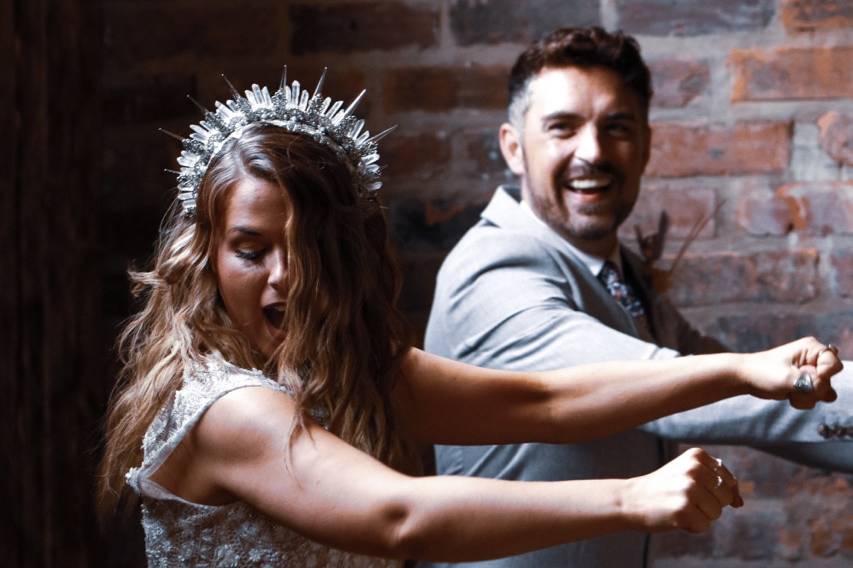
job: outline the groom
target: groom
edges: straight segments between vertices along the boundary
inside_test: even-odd
[[[652,93],[649,71],[632,37],[591,28],[558,30],[527,48],[519,57],[510,75],[509,121],[500,127],[500,145],[506,162],[519,179],[521,188],[499,187],[480,220],[455,247],[441,268],[426,337],[426,350],[480,366],[522,370],[542,370],[607,360],[664,358],[723,350],[723,345],[693,329],[667,299],[654,291],[642,260],[618,243],[618,230],[633,208],[650,152],[649,106]],[[752,445],[797,461],[832,469],[853,471],[853,446],[842,440],[838,426],[851,424],[853,388],[838,379],[839,402],[810,412],[792,410],[787,401],[770,402],[740,397],[652,422],[634,431],[585,444],[565,446],[538,444],[436,448],[438,473],[529,480],[553,480],[639,476],[653,470],[667,458],[671,441]],[[647,534],[618,534],[482,564],[486,566],[613,566],[637,568],[645,565],[648,549]]]

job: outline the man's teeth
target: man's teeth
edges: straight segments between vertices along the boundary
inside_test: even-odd
[[[585,178],[583,179],[579,179],[571,180],[568,185],[573,189],[580,190],[592,190],[605,187],[609,184],[610,180],[609,178]]]

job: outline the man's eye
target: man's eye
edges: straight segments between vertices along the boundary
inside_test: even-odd
[[[235,252],[236,256],[240,258],[245,260],[254,261],[260,259],[263,255],[264,249],[253,250],[249,250],[237,249]]]
[[[548,126],[548,131],[551,133],[558,136],[570,136],[574,134],[576,130],[574,126],[568,123],[554,123]]]
[[[621,136],[627,135],[631,133],[631,129],[628,125],[620,123],[616,123],[608,125],[608,131],[612,134],[616,135]]]

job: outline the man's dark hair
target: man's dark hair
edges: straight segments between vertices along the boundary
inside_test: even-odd
[[[623,81],[639,98],[646,114],[653,94],[650,72],[640,53],[640,46],[634,38],[619,31],[610,33],[599,27],[558,29],[530,45],[520,54],[511,70],[509,80],[509,116],[512,123],[518,125],[527,109],[527,88],[530,80],[545,68],[578,67],[602,67],[615,71]]]

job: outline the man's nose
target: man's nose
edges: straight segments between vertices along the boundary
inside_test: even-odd
[[[577,145],[574,153],[575,157],[592,164],[598,163],[602,157],[602,147],[600,142],[598,129],[593,125],[586,125],[578,132],[576,140]]]

